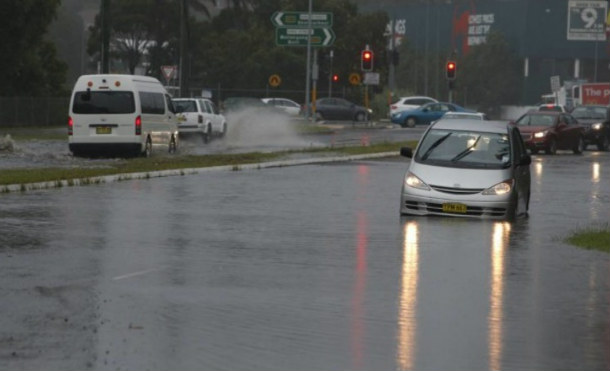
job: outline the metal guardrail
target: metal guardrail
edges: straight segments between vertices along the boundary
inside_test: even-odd
[[[40,126],[59,126],[67,123],[69,104],[69,97],[0,97],[0,127],[17,127]]]

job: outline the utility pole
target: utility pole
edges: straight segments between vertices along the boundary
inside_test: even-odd
[[[110,0],[102,0],[101,7],[101,21],[102,35],[101,58],[101,72],[105,74],[109,73],[109,43],[110,37],[110,13],[109,15],[110,7]]]
[[[179,69],[179,97],[186,97],[187,86],[186,75],[186,67],[187,39],[188,35],[187,31],[186,26],[188,11],[188,5],[186,0],[180,0],[180,46]]]
[[[396,21],[394,17],[390,22],[390,28],[389,55],[390,53],[389,74],[388,79],[389,81],[388,106],[392,104],[395,87],[395,67],[397,60],[397,54],[395,43],[395,27]]]
[[[312,25],[311,21],[312,15],[312,0],[308,0],[308,24],[307,31],[308,29],[307,42],[307,47],[306,76],[305,98],[306,116],[306,120],[310,121],[309,120],[311,116],[315,117],[315,102],[312,102],[310,108],[310,90],[311,68],[311,39]]]

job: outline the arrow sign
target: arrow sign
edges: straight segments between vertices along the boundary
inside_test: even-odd
[[[272,15],[271,20],[276,27],[309,27],[309,12],[285,11],[277,11]],[[329,12],[317,12],[311,14],[311,24],[312,28],[319,27],[331,27],[333,23],[333,14]]]
[[[317,47],[324,46],[329,46],[333,44],[336,37],[332,29],[326,28],[314,28],[310,29],[302,28],[276,28],[276,45],[281,46],[307,46],[308,36],[311,33],[311,46]]]

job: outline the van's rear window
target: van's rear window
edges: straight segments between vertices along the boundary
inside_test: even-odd
[[[98,114],[102,113],[115,114],[126,114],[135,112],[135,105],[133,92],[127,91],[93,91],[87,92],[85,91],[75,92],[72,112],[79,114]]]

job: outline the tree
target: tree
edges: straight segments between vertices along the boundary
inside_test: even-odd
[[[488,35],[486,43],[471,47],[469,53],[459,61],[456,81],[458,92],[463,96],[467,97],[468,102],[474,102],[479,106],[479,110],[492,114],[500,105],[517,104],[520,96],[523,81],[520,71],[520,64],[515,52],[511,51],[504,37],[499,32],[492,32]]]
[[[52,95],[60,95],[66,92],[64,84],[67,65],[58,59],[54,44],[45,39],[48,27],[55,17],[60,0],[2,0],[0,4],[0,14],[4,15],[3,20],[0,24],[0,34],[4,36],[0,45],[0,75],[2,82],[0,86],[0,94],[4,96],[25,95],[33,96]]]
[[[193,77],[198,84],[209,87],[215,87],[221,84],[223,88],[247,90],[264,89],[271,74],[279,74],[282,79],[282,89],[303,90],[305,78],[306,47],[275,46],[275,27],[270,20],[274,11],[304,11],[308,8],[306,0],[281,0],[253,1],[246,2],[247,6],[233,6],[225,9],[208,24],[200,24],[194,33],[193,44]],[[360,15],[357,8],[351,2],[344,0],[317,0],[313,12],[331,12],[334,17],[332,29],[336,35],[335,43],[331,47],[319,48],[318,53],[327,55],[330,49],[334,50],[333,73],[339,73],[344,85],[350,73],[360,73],[360,51],[368,43],[375,52],[375,72],[380,72],[381,77],[386,75],[385,40],[383,34],[388,18],[383,12]],[[327,83],[329,71],[327,65],[320,65],[319,88],[324,91]],[[349,93],[358,95],[361,88],[345,85]]]
[[[158,69],[162,63],[161,59],[174,57],[168,55],[167,50],[176,49],[176,44],[179,39],[178,26],[179,5],[177,1],[163,0],[124,0],[111,2],[108,18],[112,20],[110,28],[110,57],[116,62],[122,62],[125,69],[133,75],[137,66],[143,62],[144,55],[149,55],[147,74],[159,75]],[[91,35],[87,45],[87,52],[96,59],[100,58],[102,38],[101,18],[99,14],[90,30]],[[123,69],[115,64],[110,69],[117,70]]]

